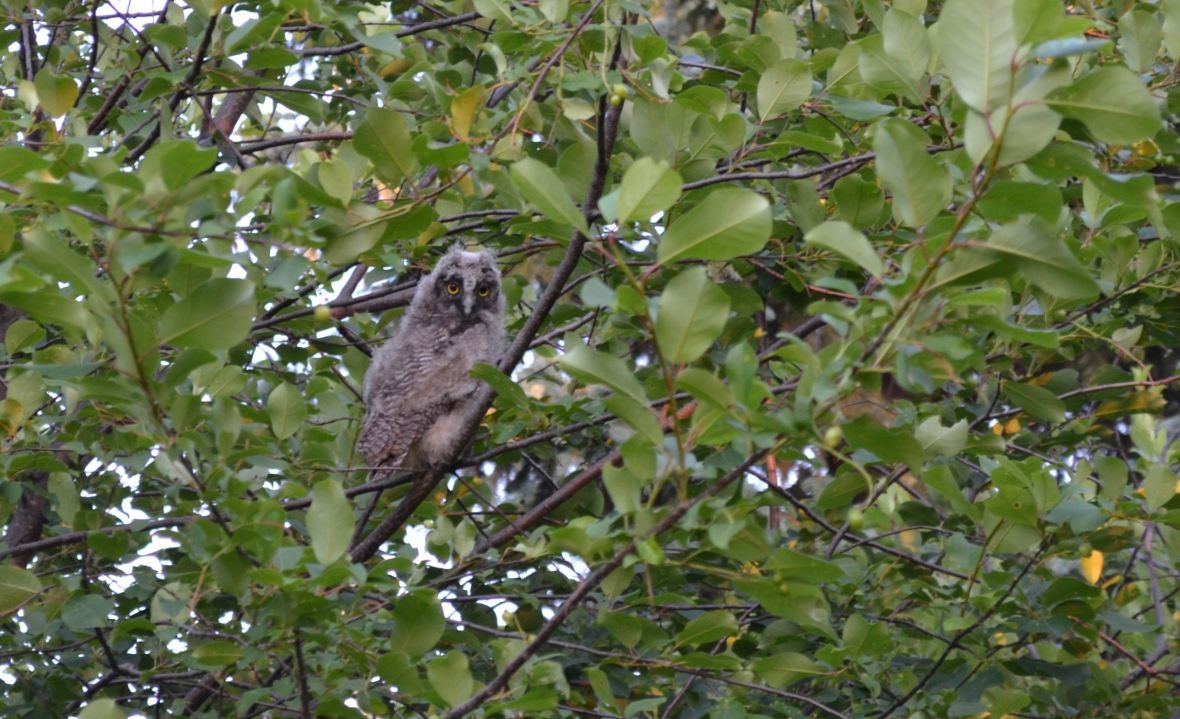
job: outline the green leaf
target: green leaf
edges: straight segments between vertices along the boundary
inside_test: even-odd
[[[29,173],[42,170],[50,166],[50,160],[24,147],[8,145],[10,146],[0,147],[0,180],[7,182],[13,182],[21,179]]]
[[[734,406],[736,402],[733,391],[719,378],[709,370],[697,367],[690,367],[679,372],[676,378],[677,387],[686,390],[694,397],[707,404],[712,405],[719,409],[724,410]]]
[[[831,611],[819,587],[803,582],[789,582],[784,593],[782,583],[767,577],[759,577],[748,579],[738,579],[733,582],[737,589],[751,596],[770,613],[800,625],[807,634],[818,633],[834,641],[836,637],[830,623]]]
[[[72,249],[56,235],[41,225],[35,225],[24,232],[25,256],[40,268],[56,277],[69,282],[83,289],[88,293],[104,299],[114,299],[109,285],[96,277],[97,269],[91,261]]]
[[[616,467],[609,464],[603,468],[602,477],[603,485],[616,509],[620,514],[632,514],[642,507],[641,496],[645,483],[625,467]],[[648,557],[643,556],[643,549],[637,544],[641,558],[648,562]]]
[[[1024,342],[1049,349],[1057,349],[1060,345],[1060,338],[1058,332],[1052,329],[1037,329],[1013,324],[989,315],[981,315],[970,320],[974,325],[994,331],[1002,337],[1014,340],[1018,342]]]
[[[860,40],[857,44],[860,51],[858,62],[859,71],[865,83],[875,90],[877,95],[894,94],[916,103],[921,102],[924,94],[923,88],[918,85],[917,78],[909,75],[907,69],[885,50],[884,37],[878,33]],[[833,108],[852,119],[868,120],[883,114],[887,114],[895,108],[885,105],[878,105],[867,100],[846,101],[833,98]]]
[[[1147,73],[1156,62],[1156,58],[1163,35],[1161,25],[1155,14],[1141,9],[1136,9],[1124,14],[1118,22],[1119,42],[1128,66],[1140,73]]]
[[[1000,488],[998,492],[983,503],[987,510],[995,516],[1010,520],[1020,525],[1030,527],[1036,527],[1038,523],[1036,502],[1031,492],[1023,488],[1014,486],[1005,486]]]
[[[912,126],[900,120],[884,120],[878,126],[874,141],[878,174],[882,182],[892,195],[893,216],[900,222],[911,227],[923,226],[944,209],[952,197],[952,180],[946,168],[928,154],[915,136]]]
[[[395,185],[413,174],[417,167],[417,161],[412,151],[410,134],[405,119],[401,113],[387,108],[372,107],[367,112],[364,120],[354,131],[353,146],[356,151],[371,161],[379,178],[389,185]]]
[[[732,612],[721,610],[715,610],[704,613],[687,623],[683,629],[676,635],[674,643],[678,646],[693,646],[717,640],[738,633],[739,626]]]
[[[158,164],[159,175],[163,181],[166,188],[171,191],[180,190],[196,177],[210,169],[216,164],[219,152],[216,148],[202,148],[190,140],[177,140],[159,144],[152,148],[149,157]]]
[[[1099,492],[1100,496],[1109,501],[1114,502],[1121,499],[1128,483],[1128,470],[1126,462],[1119,458],[1106,455],[1101,455],[1094,458],[1094,465],[1099,475],[1100,487]]]
[[[510,26],[514,23],[513,10],[511,4],[508,0],[474,0],[474,6],[476,11],[485,18],[502,21]]]
[[[850,470],[842,472],[825,484],[816,502],[816,507],[822,510],[838,509],[849,505],[859,496],[866,494],[871,489],[866,478],[858,472]]]
[[[812,81],[810,69],[807,63],[792,58],[779,60],[762,73],[757,85],[757,99],[760,120],[764,122],[771,118],[784,114],[798,107],[811,93]]]
[[[1131,143],[1153,136],[1162,126],[1159,108],[1137,75],[1124,67],[1108,65],[1082,77],[1070,85],[1056,90],[1048,95],[1046,102],[1054,110],[1063,116],[1080,120],[1099,141],[1110,143]]]
[[[635,376],[633,370],[617,357],[592,350],[581,344],[576,344],[565,353],[560,362],[562,369],[585,382],[603,384],[646,406],[648,401],[641,385]]]
[[[837,582],[843,579],[845,575],[839,564],[785,548],[774,551],[767,559],[766,566],[778,578],[803,581],[810,583],[829,582]]]
[[[55,501],[54,508],[64,526],[73,526],[75,517],[81,506],[78,490],[70,474],[62,472],[55,472],[50,475],[48,482],[48,491]]]
[[[600,706],[615,706],[615,700],[608,677],[602,670],[594,668],[589,668],[585,670],[586,676],[593,691],[594,695]]]
[[[467,657],[463,652],[456,650],[430,662],[426,665],[427,677],[432,687],[449,706],[455,706],[470,697],[475,688]]]
[[[919,18],[914,15],[892,7],[885,15],[882,30],[884,52],[892,62],[892,66],[905,76],[910,83],[916,85],[925,74],[930,63],[931,49],[926,29]]]
[[[665,555],[662,548],[654,537],[649,537],[636,543],[636,553],[643,562],[649,565],[656,566],[664,565],[665,559]]]
[[[884,195],[876,183],[870,182],[856,175],[851,175],[838,180],[830,192],[831,199],[835,202],[838,217],[856,228],[865,228],[876,224],[881,218],[884,205]]]
[[[1147,473],[1143,482],[1148,509],[1153,512],[1161,508],[1177,494],[1178,484],[1177,476],[1164,464],[1154,464]]]
[[[381,678],[390,684],[397,686],[400,691],[416,693],[420,692],[424,689],[419,676],[418,664],[413,662],[405,653],[391,652],[382,655],[377,661],[376,666],[378,674]]]
[[[549,219],[575,227],[584,235],[589,235],[589,230],[582,212],[578,208],[567,192],[564,184],[555,171],[540,161],[532,158],[526,158],[513,164],[511,170],[512,181],[523,197]]]
[[[77,719],[125,719],[126,715],[118,706],[114,699],[107,698],[101,698],[90,701],[80,713]]]
[[[951,457],[961,452],[966,445],[968,430],[967,422],[963,419],[947,427],[943,425],[937,416],[931,416],[924,421],[915,429],[915,437],[929,456]]]
[[[887,428],[880,425],[869,416],[863,416],[842,425],[844,436],[852,447],[870,452],[884,462],[892,463],[903,462],[909,465],[911,469],[916,470],[922,466],[923,449],[908,431],[898,428]]]
[[[1042,387],[1034,385],[1005,381],[1003,385],[1005,397],[1026,411],[1032,416],[1043,421],[1054,423],[1063,421],[1065,417],[1065,404],[1052,392]]]
[[[192,650],[192,658],[197,664],[208,667],[220,667],[232,665],[242,658],[245,652],[242,646],[236,642],[224,639],[219,639],[201,643]]]
[[[1164,15],[1164,20],[1162,26],[1163,42],[1169,56],[1174,59],[1180,58],[1180,0],[1163,0],[1160,5]]]
[[[496,391],[497,396],[512,406],[525,410],[529,404],[529,399],[521,385],[493,366],[486,363],[477,363],[469,373],[471,377],[482,380]]]
[[[887,629],[880,623],[869,623],[860,613],[849,616],[842,632],[842,642],[846,651],[853,657],[866,656],[875,656],[885,653],[891,646],[890,637]]]
[[[935,44],[946,73],[951,79],[958,94],[969,107],[985,115],[1008,103],[1012,79],[1012,65],[1016,58],[1017,40],[1015,35],[1013,5],[1018,0],[948,0],[942,9],[936,28]]]
[[[150,607],[150,619],[154,623],[181,625],[190,619],[190,604],[192,600],[192,591],[189,586],[181,582],[170,582],[156,591],[151,600]]]
[[[760,250],[769,240],[772,222],[770,204],[762,195],[747,189],[726,188],[712,192],[693,208],[672,221],[669,227],[659,240],[658,259],[661,264],[687,259],[726,260]]]
[[[41,591],[42,585],[39,579],[31,572],[11,564],[0,564],[0,617],[5,616],[19,607],[26,601]]]
[[[539,0],[538,5],[544,17],[552,23],[559,23],[563,22],[568,14],[570,0]]]
[[[114,611],[114,605],[111,600],[96,594],[83,594],[72,598],[62,608],[61,617],[64,624],[69,628],[75,631],[91,630],[108,625],[111,621],[108,615]]]
[[[408,217],[402,216],[387,225],[381,220],[381,212],[375,207],[367,204],[353,203],[343,212],[331,208],[325,211],[324,218],[333,224],[328,232],[329,237],[328,246],[324,253],[324,258],[333,265],[345,265],[354,261],[358,255],[371,249],[380,241],[383,235],[394,222],[408,222]]]
[[[1027,214],[1035,214],[1050,223],[1056,222],[1061,213],[1064,202],[1061,193],[1055,185],[1044,183],[1022,182],[1002,180],[990,183],[987,190],[977,204],[977,208],[987,219],[998,222],[1012,222]]]
[[[344,555],[348,549],[355,524],[355,520],[351,505],[339,481],[335,479],[324,479],[317,482],[312,488],[312,502],[307,511],[306,522],[316,560],[324,565],[331,564]]]
[[[1051,234],[1052,230],[1043,221],[1033,218],[1028,221],[1003,226],[994,232],[988,242],[988,247],[1013,257],[1017,271],[1023,278],[1053,296],[1062,299],[1087,299],[1099,293],[1099,286],[1090,273],[1073,255],[1060,237]]]
[[[879,277],[884,274],[884,265],[866,237],[852,226],[841,220],[831,220],[817,226],[805,234],[804,241],[808,244],[813,244],[833,251],[851,260],[874,276]]]
[[[79,88],[72,78],[54,75],[47,66],[41,68],[33,79],[40,105],[50,117],[58,117],[69,111],[77,100],[79,95]]]
[[[708,278],[705,268],[698,266],[683,271],[670,281],[661,296],[656,324],[656,338],[666,359],[675,363],[686,363],[694,361],[704,353],[722,331],[729,316],[730,302],[728,295]]]
[[[1064,16],[1062,3],[1057,0],[1020,0],[1014,3],[1014,25],[1018,44],[1026,44],[1050,39],[1059,26]]]
[[[603,406],[613,414],[621,419],[638,432],[654,446],[662,445],[663,435],[658,418],[651,408],[632,399],[624,394],[614,394],[603,400]]]
[[[321,162],[317,168],[317,179],[321,187],[331,196],[340,201],[346,207],[352,199],[354,178],[350,166],[342,160],[337,158]]]
[[[979,512],[975,505],[967,500],[955,479],[949,467],[943,463],[933,467],[922,475],[922,481],[946,500],[951,506],[953,510],[978,521]]]
[[[643,624],[638,618],[621,611],[601,611],[596,618],[596,623],[606,628],[613,638],[629,649],[635,648],[643,636]]]
[[[794,23],[788,14],[772,10],[764,13],[758,22],[757,27],[758,33],[772,39],[785,57],[789,58],[794,56],[797,48],[797,33]]]
[[[250,330],[255,311],[254,285],[246,280],[225,278],[216,278],[206,282],[178,303],[168,308],[161,317],[159,331],[161,343],[185,347],[196,347],[214,351],[232,347],[244,340]]]
[[[1023,83],[1015,95],[1010,107],[1006,105],[996,109],[987,117],[973,111],[968,111],[964,131],[964,143],[969,156],[975,163],[983,163],[998,139],[1000,146],[997,164],[1003,166],[1019,163],[1035,155],[1047,146],[1055,136],[1062,118],[1045,101],[1046,95],[1071,81],[1067,67],[1034,65],[1020,76]]]
[[[283,382],[276,387],[269,395],[266,406],[272,429],[278,439],[285,439],[296,433],[301,427],[306,417],[308,412],[306,403],[299,389],[289,383]]]
[[[624,175],[618,191],[617,208],[617,220],[624,223],[634,221],[649,221],[655,214],[663,211],[672,205],[681,194],[682,179],[666,162],[644,157],[634,162]]]
[[[422,589],[397,597],[393,612],[394,624],[390,640],[390,645],[393,651],[402,652],[412,657],[419,657],[434,647],[442,637],[446,625],[441,606],[436,591],[428,589]]]
[[[769,686],[780,689],[784,688],[802,679],[820,676],[827,674],[814,661],[802,654],[794,652],[785,652],[771,656],[761,657],[754,660],[751,665],[752,670],[766,682]]]

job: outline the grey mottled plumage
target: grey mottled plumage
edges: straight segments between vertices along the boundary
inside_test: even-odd
[[[357,448],[370,466],[393,465],[419,467],[438,464],[458,448],[460,423],[480,383],[468,376],[475,363],[495,364],[503,351],[505,306],[494,255],[489,252],[469,252],[455,246],[439,262],[433,271],[421,280],[395,335],[377,350],[364,381],[366,413]]]

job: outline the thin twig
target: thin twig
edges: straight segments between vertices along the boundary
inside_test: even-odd
[[[447,713],[443,719],[459,719],[474,710],[505,687],[513,676],[538,652],[548,643],[549,639],[589,594],[633,552],[639,542],[652,538],[676,525],[690,510],[704,500],[714,497],[735,481],[744,476],[747,470],[766,455],[768,450],[759,450],[694,498],[682,501],[662,520],[639,538],[631,540],[608,560],[588,574],[578,585],[566,600],[555,610],[553,616],[538,631],[536,637],[481,689]]]
[[[962,640],[989,620],[999,609],[1029,572],[1037,563],[1047,544],[1043,543],[1025,565],[1021,571],[1009,585],[1001,597],[978,619],[955,635],[938,658],[923,677],[905,694],[896,700],[892,705],[879,715],[877,719],[885,719],[906,704],[914,696],[926,686],[949,656],[952,651],[957,648]]]
[[[297,144],[320,142],[346,141],[352,139],[354,133],[345,131],[334,131],[336,132],[307,133],[284,136],[263,140],[244,142],[240,143],[239,148],[242,153],[251,154],[265,150]]]
[[[482,16],[477,12],[471,12],[460,15],[438,19],[403,28],[393,33],[395,37],[405,37],[436,29],[440,29],[466,23],[480,18]],[[364,42],[358,41],[334,47],[320,48],[310,48],[297,51],[303,57],[326,56],[337,56],[347,54],[359,50],[365,46]]]

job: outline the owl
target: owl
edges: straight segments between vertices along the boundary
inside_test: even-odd
[[[505,307],[495,256],[488,251],[470,252],[456,245],[439,262],[431,273],[419,281],[412,301],[395,335],[377,350],[364,381],[365,418],[356,446],[369,465],[420,469],[438,465],[460,448],[462,419],[481,383],[468,375],[475,363],[495,364],[503,351]]]

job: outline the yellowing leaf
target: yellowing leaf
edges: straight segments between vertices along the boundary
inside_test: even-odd
[[[37,96],[41,106],[50,117],[57,117],[63,115],[72,108],[79,95],[79,88],[72,78],[54,75],[46,68],[42,68],[37,74],[34,79]]]
[[[1161,395],[1155,391],[1140,391],[1124,396],[1102,402],[1093,412],[1092,416],[1096,418],[1130,414],[1157,412],[1164,407],[1164,401]]]
[[[1094,549],[1089,555],[1082,558],[1079,562],[1082,575],[1090,584],[1096,584],[1101,577],[1104,563],[1104,556],[1102,552]]]
[[[486,92],[482,86],[476,86],[466,90],[455,97],[451,103],[451,127],[455,137],[464,142],[471,142],[470,130],[479,109],[483,103]]]

